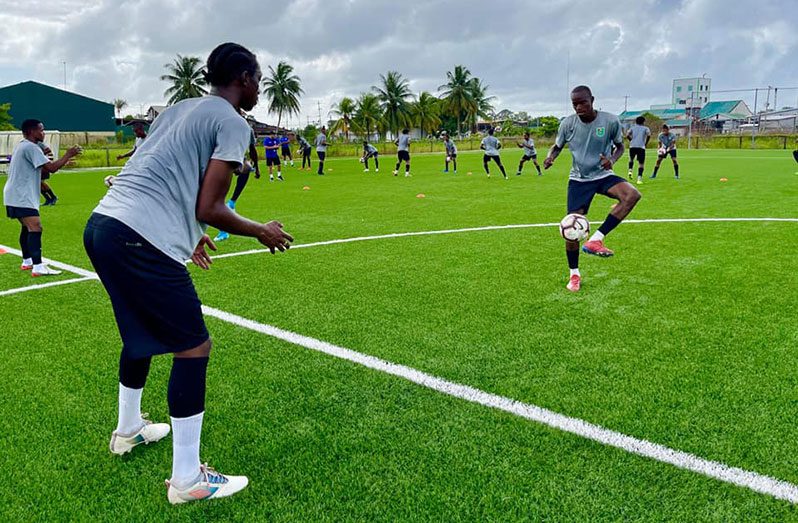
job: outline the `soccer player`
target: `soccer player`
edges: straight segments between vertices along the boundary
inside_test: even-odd
[[[657,161],[653,172],[650,177],[651,179],[656,178],[662,160],[669,155],[672,159],[675,175],[675,179],[679,181],[679,167],[677,159],[676,143],[677,137],[672,133],[671,133],[667,124],[663,124],[662,131],[658,136],[659,148]]]
[[[44,141],[45,133],[41,120],[29,119],[22,122],[21,127],[23,139],[13,150],[6,183],[3,192],[3,198],[8,218],[19,220],[21,227],[19,240],[22,257],[21,270],[30,270],[33,277],[57,275],[62,272],[49,268],[42,260],[42,226],[39,211],[42,173],[55,173],[81,152],[80,147],[75,146],[67,150],[63,157],[53,161],[47,158],[39,144]]]
[[[41,176],[40,191],[45,200],[42,206],[51,206],[57,203],[58,199],[47,182],[50,177],[50,173],[42,172]],[[54,160],[54,155],[50,147],[43,142],[39,142],[38,145],[49,161]]]
[[[319,161],[319,165],[317,173],[319,175],[324,175],[324,162],[326,155],[327,146],[326,131],[326,127],[322,126],[319,133],[316,137],[315,142],[317,154]]]
[[[519,163],[518,170],[516,174],[520,176],[522,173],[524,163],[531,160],[537,169],[538,176],[542,176],[542,172],[540,166],[537,161],[537,156],[534,141],[530,136],[530,132],[525,132],[523,136],[524,140],[525,141],[517,143],[518,147],[524,149],[524,155]]]
[[[498,165],[505,180],[508,179],[506,172],[499,155],[499,150],[501,147],[501,143],[494,135],[494,129],[490,128],[488,131],[488,136],[484,137],[479,148],[485,151],[483,157],[483,166],[488,177],[490,177],[490,173],[488,165],[491,160],[492,160]]]
[[[620,122],[617,116],[593,108],[594,98],[589,87],[581,85],[571,91],[571,101],[576,114],[567,117],[560,124],[555,142],[544,161],[544,169],[550,168],[567,143],[573,157],[568,186],[567,212],[586,215],[596,193],[619,200],[601,226],[581,248],[586,253],[604,257],[613,256],[613,252],[604,246],[603,240],[633,209],[642,196],[636,188],[612,171],[612,166],[623,155],[624,147]],[[579,242],[566,240],[566,252],[570,273],[567,289],[573,292],[579,291],[581,286],[581,275],[578,268],[579,254]]]
[[[135,140],[133,149],[126,153],[116,157],[117,160],[120,160],[131,157],[142,144],[145,139],[146,139],[147,135],[141,122],[135,122],[132,126],[135,137]]]
[[[369,159],[373,157],[375,164],[375,172],[379,172],[379,162],[378,158],[379,154],[377,149],[366,140],[363,140],[363,148],[364,154],[362,158],[365,167],[364,172],[369,172]]]
[[[297,137],[299,143],[299,147],[302,157],[302,169],[304,170],[307,164],[307,170],[311,170],[311,152],[312,148],[309,142],[300,133]]]
[[[638,116],[635,120],[635,124],[631,126],[626,135],[627,139],[630,140],[630,153],[628,167],[628,179],[632,179],[634,162],[636,158],[638,162],[638,167],[637,184],[642,184],[645,163],[646,149],[651,136],[651,132],[649,128],[644,125],[646,119],[642,116]]]
[[[449,173],[449,166],[450,160],[453,164],[453,171],[455,175],[457,172],[457,165],[456,161],[457,153],[457,148],[454,142],[448,134],[444,132],[443,137],[445,148],[445,152],[446,156],[444,173]]]
[[[287,250],[292,239],[279,222],[259,223],[241,217],[224,205],[234,169],[242,163],[251,132],[238,109],[251,110],[258,101],[261,72],[255,55],[240,45],[228,43],[215,47],[208,59],[204,74],[212,92],[207,96],[180,101],[164,111],[150,128],[150,137],[124,167],[113,185],[91,215],[84,232],[84,247],[111,301],[122,341],[119,365],[119,418],[109,443],[112,454],[123,455],[141,444],[158,442],[171,431],[168,423],[153,423],[141,417],[141,398],[153,355],[172,354],[172,365],[167,394],[173,434],[173,460],[171,480],[167,481],[167,499],[174,504],[231,496],[248,485],[246,476],[226,476],[200,463],[199,450],[205,406],[206,379],[211,343],[203,318],[200,302],[184,262],[190,258],[197,266],[208,270],[211,260],[205,248],[216,249],[214,244],[204,232],[205,224],[237,234],[256,238],[273,252]]]
[[[250,174],[254,170],[256,179],[260,179],[260,172],[258,163],[257,140],[254,129],[250,128],[250,134],[249,151],[250,161],[245,160],[234,172],[236,179],[236,185],[233,194],[226,204],[231,210],[235,211],[237,201],[247,184]],[[223,241],[229,239],[229,233],[225,231],[220,230],[213,241]]]
[[[410,177],[410,156],[409,147],[411,140],[408,128],[403,129],[401,134],[394,143],[397,145],[397,161],[393,175],[397,176],[400,168],[401,162],[405,161],[405,177]]]
[[[268,136],[264,139],[263,144],[265,152],[266,162],[269,172],[269,178],[270,182],[274,182],[273,167],[277,166],[277,177],[280,181],[284,181],[281,172],[281,164],[277,149],[280,147],[279,142],[275,135],[275,131],[268,131]]]
[[[290,148],[290,141],[289,137],[285,135],[280,135],[279,141],[281,148],[281,154],[283,162],[289,161],[292,168],[294,164]]]

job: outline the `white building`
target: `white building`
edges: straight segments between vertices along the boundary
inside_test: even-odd
[[[688,108],[693,107],[700,108],[710,101],[711,79],[706,77],[698,77],[696,78],[688,78],[674,79],[672,89],[672,104],[677,107],[683,107]]]

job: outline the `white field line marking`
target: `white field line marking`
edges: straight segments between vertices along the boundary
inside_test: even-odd
[[[426,231],[407,232],[348,238],[293,245],[290,250],[337,244],[395,238],[417,236],[448,234],[495,230],[552,227],[558,226],[558,223],[538,223],[534,224],[517,224],[488,226]],[[798,223],[798,218],[669,218],[664,219],[635,219],[623,220],[624,224],[669,223],[677,223],[681,222],[690,223],[715,222],[787,222]],[[271,252],[267,249],[253,249],[244,251],[228,253],[212,256],[212,259],[218,259]],[[591,224],[599,224],[603,222],[595,221]]]
[[[410,381],[419,385],[447,395],[513,414],[538,423],[634,454],[668,464],[795,504],[798,503],[798,486],[788,482],[714,461],[704,459],[689,453],[630,436],[575,418],[560,414],[538,406],[521,402],[464,385],[448,381],[409,367],[393,363],[319,340],[257,322],[204,305],[202,309],[205,315],[312,350],[345,360]],[[763,219],[739,218],[741,219],[681,220],[677,219],[664,221],[798,221],[798,219]],[[96,274],[79,269],[87,274],[85,280],[98,279]],[[0,245],[10,253],[20,252]],[[493,228],[511,228],[514,226],[498,226]],[[52,261],[53,266],[66,266]],[[538,224],[533,226],[541,227],[552,224]],[[484,228],[471,228],[470,230],[487,230]],[[417,235],[423,233],[407,233],[406,235]],[[650,222],[638,219],[638,223]],[[318,242],[325,245],[331,242]]]
[[[51,287],[86,281],[90,281],[95,280],[95,278],[83,277],[70,279],[54,281],[46,283],[33,285],[1,291],[0,292],[0,296],[4,296],[35,290]]]
[[[74,266],[64,263],[52,260],[48,258],[42,258],[43,263],[45,263],[59,269],[65,270],[89,279],[98,279],[98,276],[93,272]],[[4,245],[0,245],[0,249],[4,249],[7,253],[22,257],[22,251]]]
[[[372,369],[405,379],[416,384],[450,396],[502,411],[621,450],[704,475],[718,480],[794,503],[798,503],[798,486],[779,479],[701,458],[692,454],[630,436],[575,418],[560,414],[538,406],[521,402],[464,385],[445,380],[409,367],[393,363],[319,340],[251,320],[207,306],[202,306],[204,314],[235,325]]]

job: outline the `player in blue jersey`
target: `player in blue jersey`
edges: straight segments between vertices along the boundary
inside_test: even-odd
[[[281,148],[281,154],[283,162],[288,161],[293,168],[294,164],[290,148],[290,138],[285,135],[280,135],[279,141]]]
[[[266,162],[269,172],[269,178],[272,183],[274,181],[273,168],[277,166],[277,177],[280,181],[284,181],[281,171],[281,162],[278,154],[278,150],[281,146],[274,130],[270,130],[263,142],[265,153]]]

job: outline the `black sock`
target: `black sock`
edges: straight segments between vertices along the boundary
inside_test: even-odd
[[[678,178],[679,174],[679,165],[677,164],[674,165],[675,174]]]
[[[27,237],[29,252],[35,266],[42,263],[42,232],[30,232],[29,230]]]
[[[541,169],[539,164],[535,164],[536,169],[538,173],[538,174],[542,174]]]
[[[485,172],[489,175],[490,174],[488,164],[487,162],[484,162],[484,168]]]
[[[236,186],[233,194],[231,198],[232,201],[237,201],[247,184],[250,174],[248,173],[244,174],[242,173],[237,175]]]
[[[659,168],[658,166],[655,166],[652,176],[656,176],[657,173]]]
[[[639,167],[638,170],[638,177],[642,177],[644,172],[644,168],[643,167]]]
[[[569,250],[566,246],[566,254],[568,262],[569,269],[578,269],[579,249]]]
[[[630,159],[628,165],[628,169],[631,171],[633,167],[634,160],[632,159]]]
[[[29,248],[29,234],[28,230],[25,225],[22,225],[19,237],[19,241],[22,253],[23,259],[27,259],[31,258],[31,254]]]
[[[374,156],[375,169],[379,169],[379,164],[378,157],[376,156]]]
[[[449,162],[447,161],[445,161],[445,170],[448,171],[449,169]]]
[[[131,389],[142,389],[145,385],[150,367],[151,357],[139,358],[131,358],[127,356],[123,350],[120,357],[119,368],[119,382],[124,386]]]
[[[177,418],[184,418],[196,415],[205,410],[206,374],[209,358],[179,358],[174,358],[169,381],[167,394],[170,416]]]
[[[456,171],[457,169],[457,164],[455,159],[452,160],[453,164],[453,170]]]
[[[325,163],[320,161],[319,163],[318,174],[323,174],[324,164]]]
[[[520,162],[518,168],[517,172],[520,173],[522,172],[523,166],[523,162]]]
[[[405,171],[407,174],[410,170],[410,165],[411,164],[407,163],[405,165]]]
[[[600,232],[606,236],[615,228],[621,223],[621,219],[618,218],[611,214],[609,214],[605,220],[598,230]]]
[[[504,177],[507,177],[506,172],[504,167],[500,162],[499,164],[500,170]]]
[[[47,194],[50,200],[54,200],[57,198],[52,189],[47,190]]]

